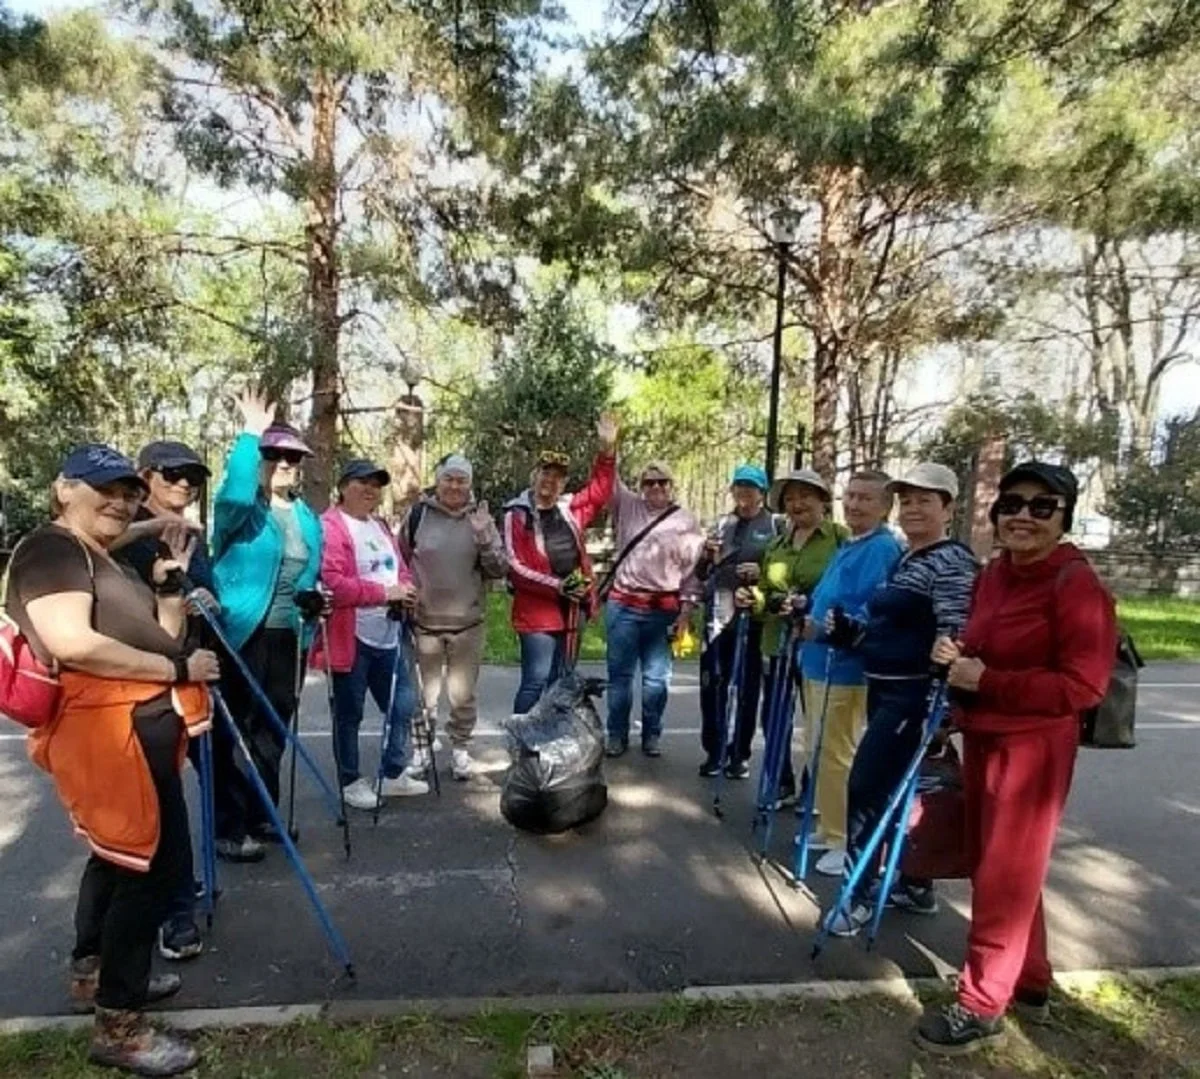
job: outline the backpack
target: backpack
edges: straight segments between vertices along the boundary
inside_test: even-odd
[[[0,612],[0,712],[30,730],[37,730],[48,725],[57,715],[61,688],[55,669],[41,662],[17,624],[6,612]],[[88,561],[89,573],[94,578],[94,567],[90,552],[81,543]]]

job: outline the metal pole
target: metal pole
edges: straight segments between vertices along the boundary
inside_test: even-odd
[[[782,357],[782,342],[787,265],[787,244],[780,242],[775,245],[777,256],[776,312],[773,339],[773,354],[771,378],[765,468],[769,482],[774,481],[778,438],[779,404]]]

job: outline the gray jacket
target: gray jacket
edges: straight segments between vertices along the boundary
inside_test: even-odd
[[[505,578],[508,571],[508,557],[498,531],[493,522],[481,542],[477,542],[468,515],[474,506],[455,512],[445,509],[433,495],[425,495],[408,511],[399,529],[400,548],[413,573],[418,590],[417,623],[422,630],[433,632],[458,632],[484,622],[486,610],[486,581]]]

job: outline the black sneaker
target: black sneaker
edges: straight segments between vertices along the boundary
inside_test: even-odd
[[[182,916],[171,920],[160,927],[158,945],[159,954],[167,960],[182,961],[194,958],[203,952],[203,944],[198,927],[190,916]]]
[[[933,885],[923,886],[899,881],[892,889],[887,901],[887,906],[910,913],[928,916],[936,915],[940,911],[937,896]]]
[[[1048,991],[1044,990],[1023,989],[1017,988],[1012,1003],[1012,1008],[1020,1018],[1038,1024],[1046,1024],[1050,1022],[1051,1014]]]
[[[781,782],[774,805],[774,808],[777,812],[796,805],[797,799],[797,794],[794,783],[790,785]]]
[[[659,736],[652,735],[642,739],[642,753],[646,756],[652,758],[659,758],[662,754]]]
[[[626,752],[628,748],[628,743],[627,739],[620,738],[613,736],[609,736],[606,745],[606,756],[610,758],[617,758],[623,756]]]
[[[1002,1017],[988,1018],[978,1015],[955,1002],[939,1011],[929,1012],[923,1017],[916,1030],[914,1038],[919,1046],[935,1054],[951,1056],[968,1054],[991,1045],[998,1045],[1004,1040],[1005,1034]]]
[[[704,778],[713,778],[720,774],[721,770],[721,766],[718,759],[709,757],[699,767],[699,775]]]
[[[744,780],[749,778],[750,774],[750,767],[748,761],[738,761],[736,762],[731,762],[726,766],[725,773],[726,778],[733,780]]]

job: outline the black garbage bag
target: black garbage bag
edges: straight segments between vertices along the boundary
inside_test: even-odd
[[[1083,714],[1081,741],[1083,745],[1095,748],[1131,748],[1136,745],[1135,726],[1139,672],[1144,663],[1131,636],[1122,630],[1119,639],[1116,659],[1107,693],[1099,705]]]
[[[540,834],[561,833],[597,818],[607,805],[607,788],[603,775],[604,729],[592,699],[603,691],[604,682],[569,672],[552,685],[528,714],[514,716],[504,724],[511,763],[501,786],[501,811],[506,820],[519,829]]]

